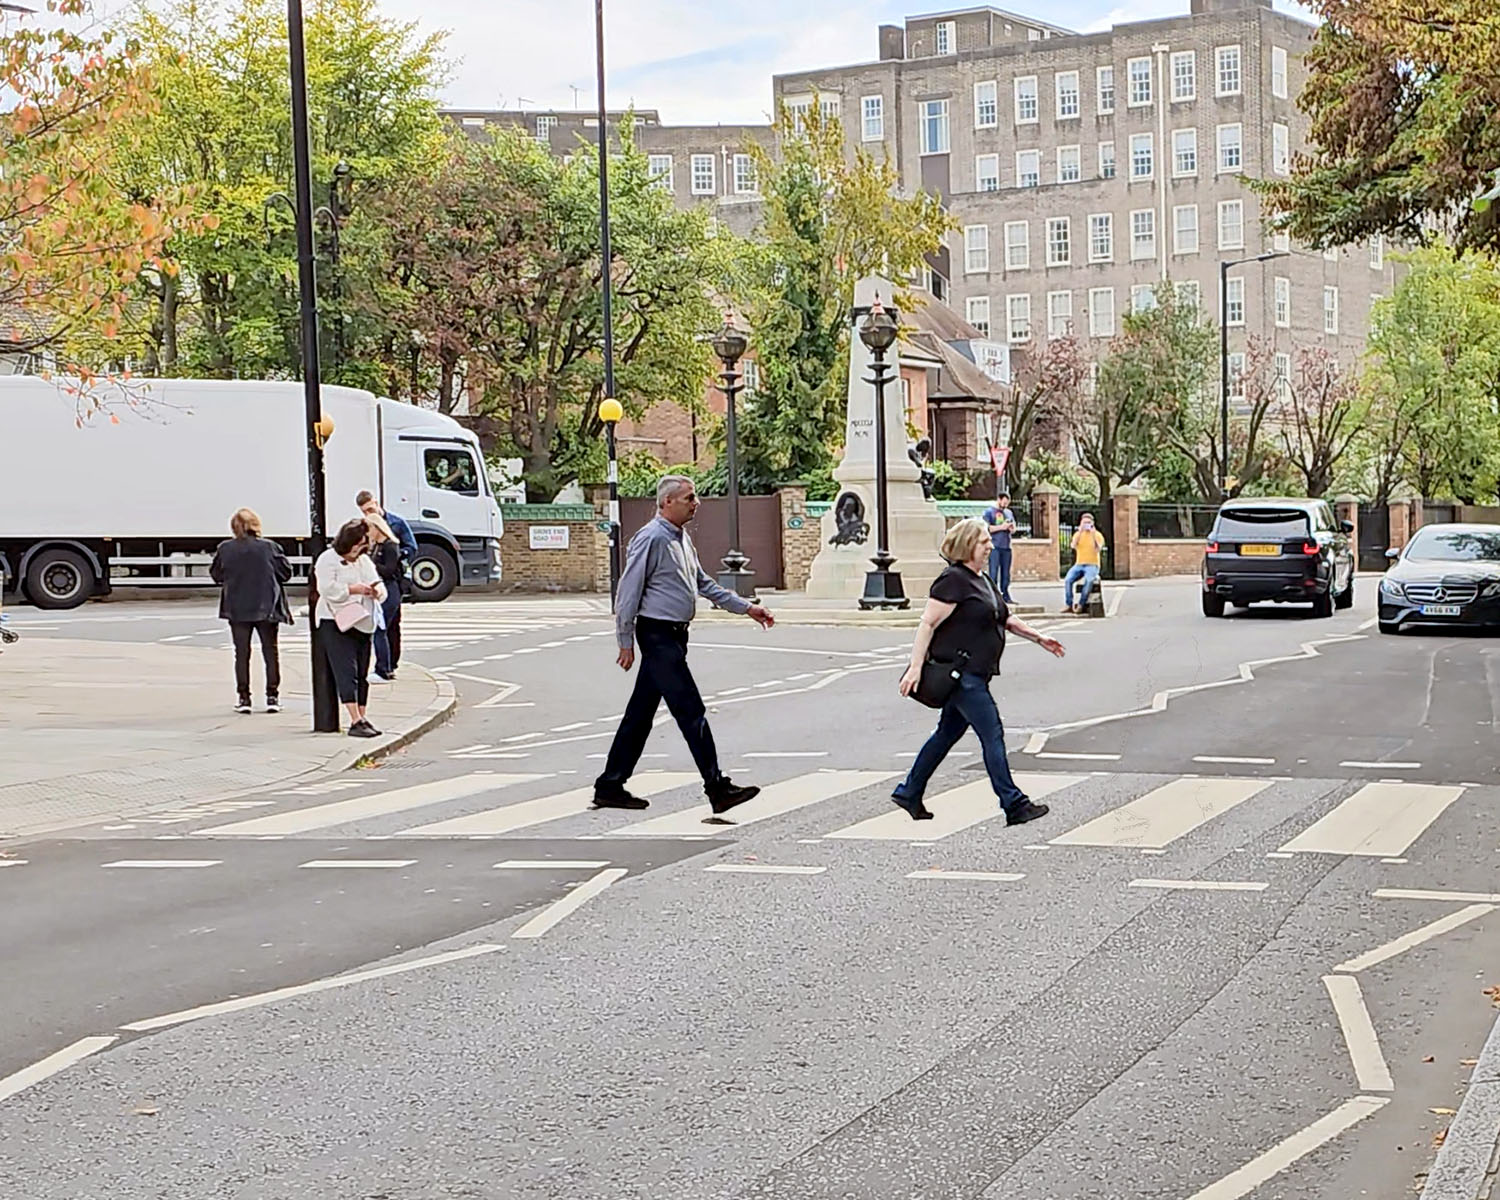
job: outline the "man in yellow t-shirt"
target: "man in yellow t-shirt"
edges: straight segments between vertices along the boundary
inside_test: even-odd
[[[1083,611],[1100,571],[1101,556],[1106,544],[1102,533],[1096,530],[1092,514],[1086,513],[1081,516],[1079,526],[1070,542],[1076,560],[1064,578],[1065,610],[1077,613]],[[1076,604],[1074,600],[1074,585],[1081,582]]]

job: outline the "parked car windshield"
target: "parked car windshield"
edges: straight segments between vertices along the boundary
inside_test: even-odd
[[[1407,558],[1420,561],[1471,561],[1486,560],[1500,562],[1500,530],[1455,530],[1441,531],[1429,529],[1419,531],[1407,551]]]
[[[1297,510],[1253,509],[1227,510],[1220,511],[1215,532],[1219,539],[1232,541],[1279,540],[1305,538],[1310,534],[1307,514]]]

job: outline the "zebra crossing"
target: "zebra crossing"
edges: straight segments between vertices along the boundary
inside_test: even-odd
[[[707,839],[797,819],[795,833],[805,836],[824,804],[864,800],[870,812],[850,824],[847,803],[817,837],[797,836],[797,842],[936,844],[1003,818],[985,778],[961,783],[926,797],[935,819],[918,823],[890,804],[889,790],[899,770],[822,768],[769,782],[757,798],[719,819],[703,804],[699,778],[691,771],[644,770],[631,781],[631,790],[654,801],[650,815],[618,810],[592,812],[592,785],[550,773],[477,771],[404,787],[366,790],[309,806],[251,816],[191,831],[189,837],[229,838],[319,835],[354,827],[381,839],[483,839],[529,834],[597,838]],[[1236,837],[1255,836],[1300,818],[1306,824],[1269,855],[1279,859],[1305,854],[1373,857],[1398,862],[1469,790],[1466,786],[1354,780],[1314,780],[1318,797],[1309,800],[1308,781],[1274,778],[1074,774],[1018,771],[1017,782],[1034,799],[1047,798],[1054,808],[1045,825],[1031,827],[1046,843],[1023,848],[1161,854],[1185,845],[1214,825],[1236,817]],[[489,806],[465,811],[476,799]]]

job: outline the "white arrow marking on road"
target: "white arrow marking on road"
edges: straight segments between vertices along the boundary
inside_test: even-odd
[[[535,939],[540,937],[562,920],[577,910],[594,897],[628,874],[626,868],[612,868],[600,872],[551,905],[512,934],[513,938]]]
[[[1371,1091],[1393,1091],[1394,1084],[1379,1044],[1374,1026],[1364,1002],[1360,986],[1355,977],[1344,975],[1322,977],[1331,999],[1347,1046],[1360,1088]]]
[[[5,1100],[118,1041],[117,1036],[92,1036],[83,1038],[29,1066],[0,1079],[0,1103]]]
[[[1496,904],[1476,903],[1405,934],[1384,944],[1335,966],[1336,971],[1356,973],[1383,962],[1475,919],[1495,911]]]

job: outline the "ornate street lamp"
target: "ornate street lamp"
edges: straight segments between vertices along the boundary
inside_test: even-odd
[[[749,558],[740,551],[739,508],[739,488],[737,450],[736,396],[741,389],[742,374],[736,367],[748,348],[748,337],[734,326],[732,313],[726,313],[723,327],[712,338],[711,345],[724,366],[720,374],[721,386],[727,399],[726,427],[729,515],[729,549],[722,561],[723,570],[718,574],[718,582],[725,588],[748,599],[754,599],[753,571],[749,570]]]
[[[613,611],[621,571],[620,556],[620,512],[618,490],[618,472],[616,442],[616,426],[623,416],[623,408],[619,401],[607,395],[599,404],[598,414],[605,427],[608,462],[609,520],[610,530],[609,553],[611,605]]]
[[[860,327],[860,339],[873,355],[872,376],[864,380],[874,385],[876,395],[875,414],[876,448],[877,551],[872,560],[875,569],[867,573],[864,593],[859,603],[860,609],[907,609],[911,603],[905,595],[900,574],[892,569],[895,560],[888,550],[889,545],[886,448],[885,390],[889,366],[886,361],[886,354],[897,339],[898,327],[895,318],[884,309],[877,294],[870,312]]]

